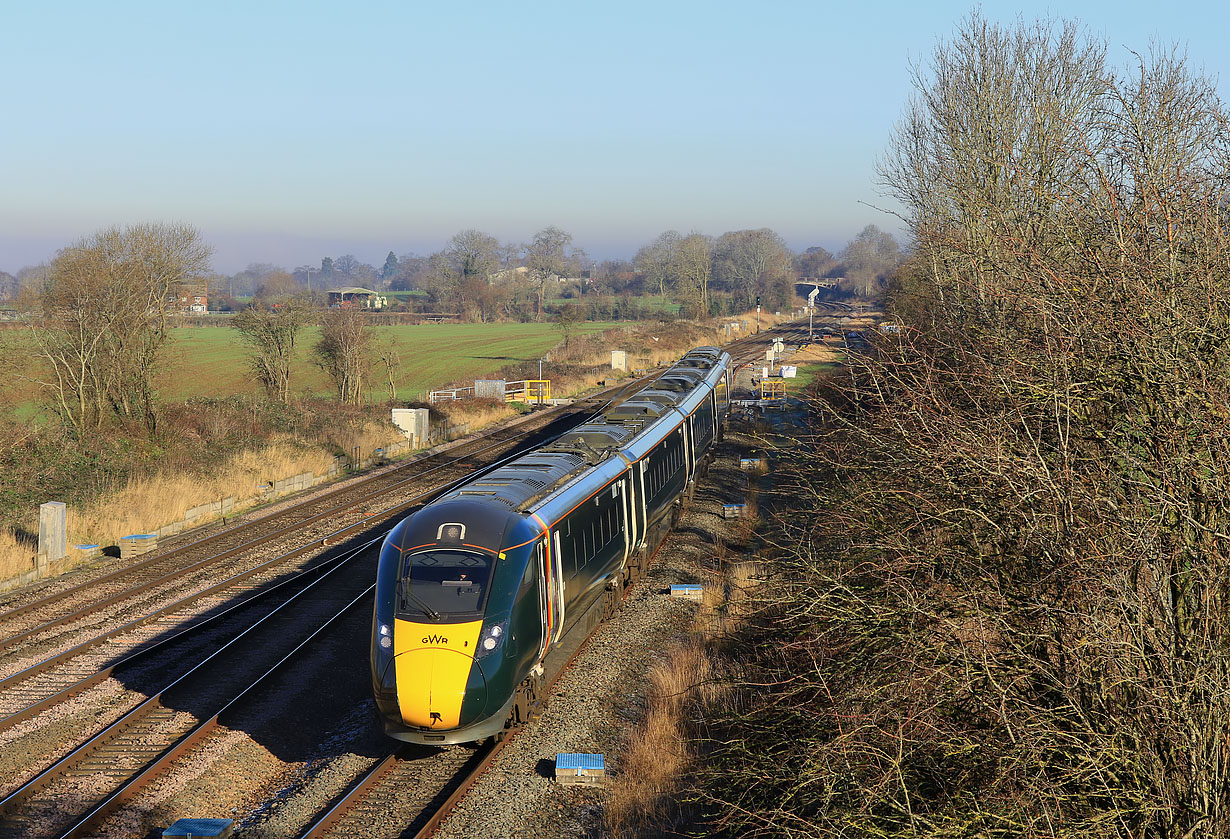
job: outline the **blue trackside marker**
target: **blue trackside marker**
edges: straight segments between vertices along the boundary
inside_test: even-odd
[[[672,584],[670,587],[670,594],[672,598],[689,599],[699,601],[703,599],[703,588],[701,584],[690,584]]]
[[[216,819],[182,818],[163,831],[162,835],[163,839],[225,839],[232,836],[232,832],[234,821],[230,819]]]
[[[604,755],[591,753],[558,753],[556,759],[555,778],[557,782],[561,784],[592,785],[601,783],[605,775]]]

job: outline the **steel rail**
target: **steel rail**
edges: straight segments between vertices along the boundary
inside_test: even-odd
[[[8,621],[107,583],[127,577],[135,577],[145,570],[234,535],[264,527],[302,512],[305,506],[316,506],[345,495],[359,494],[355,500],[333,506],[305,518],[301,517],[284,526],[116,595],[99,601],[26,631],[0,639],[0,652],[32,636],[59,626],[173,579],[291,533],[304,526],[350,510],[444,469],[456,466],[469,458],[481,455],[524,436],[521,425],[551,416],[545,427],[581,411],[576,407],[596,401],[591,399],[552,409],[512,426],[505,426],[442,451],[433,452],[384,472],[369,476],[359,483],[337,488],[276,513],[214,532],[175,548],[17,607],[0,612],[0,621]],[[369,493],[362,494],[362,484],[380,481],[435,459],[452,455],[454,450],[488,440],[492,442],[476,450],[429,467]]]
[[[300,602],[314,593],[317,587],[328,584],[333,576],[358,559],[377,542],[377,538],[347,551],[337,564],[273,611],[228,641],[208,656],[54,764],[27,781],[0,801],[0,830],[9,826],[16,808],[30,804],[41,792],[75,771],[92,772],[80,766],[93,755],[101,751],[108,755],[108,763],[115,764],[126,747],[111,745],[127,731],[166,707],[162,700],[175,691],[192,693],[191,688],[214,677],[212,670],[236,656],[242,657],[249,645],[262,643],[259,630],[266,625],[274,625],[275,619],[285,619]],[[127,788],[153,766],[164,766],[186,747],[186,740],[199,741],[216,722],[217,716],[230,708],[313,639],[317,638],[338,616],[359,605],[366,607],[374,585],[367,585],[362,591],[256,679],[252,681],[208,719],[191,727],[190,731],[175,738],[174,742],[144,764],[145,768],[113,788],[102,803],[112,800],[115,793]],[[144,744],[138,749],[135,745],[128,753],[148,753],[159,746]]]
[[[218,727],[220,718],[225,714],[236,709],[248,696],[277,674],[338,621],[357,608],[368,609],[370,598],[375,587],[373,583],[326,621],[296,647],[217,711],[140,772],[122,784],[95,807],[60,835],[58,839],[80,839],[87,836],[124,803],[134,798],[141,789],[170,768],[173,763],[206,738]]]

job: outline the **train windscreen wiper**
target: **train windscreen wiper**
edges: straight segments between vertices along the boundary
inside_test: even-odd
[[[420,598],[410,592],[409,587],[409,581],[403,579],[402,586],[402,592],[403,610],[407,601],[413,602],[418,608],[432,619],[437,621],[443,616]]]

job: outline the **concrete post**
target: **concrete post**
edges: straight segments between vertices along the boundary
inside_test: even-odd
[[[67,552],[66,523],[66,505],[62,502],[48,502],[40,505],[39,538],[39,554],[46,556],[49,563],[63,559]]]

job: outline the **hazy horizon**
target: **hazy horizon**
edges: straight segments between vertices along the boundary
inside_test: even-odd
[[[290,233],[231,232],[217,233],[201,228],[203,239],[214,248],[212,267],[219,274],[235,274],[254,264],[271,264],[291,271],[303,265],[319,267],[322,258],[352,254],[361,262],[380,268],[390,250],[399,256],[413,253],[424,257],[442,249],[454,234],[466,228],[462,226],[436,239],[406,237],[398,241],[366,241],[359,239],[302,236]],[[23,253],[35,254],[36,258],[12,264],[0,264],[0,270],[14,275],[22,269],[48,263],[60,248],[71,245],[83,236],[79,235],[62,241],[51,237],[13,240],[0,233],[0,256]],[[643,239],[610,242],[605,246],[592,246],[575,231],[562,224],[555,225],[574,235],[573,247],[580,248],[593,260],[632,259],[638,249],[668,229],[675,229],[688,234],[693,228],[681,225],[656,231]],[[861,227],[839,241],[792,238],[776,229],[793,251],[800,252],[817,244],[835,253],[860,231]],[[536,230],[505,237],[494,230],[479,228],[505,243],[527,243]],[[717,236],[728,230],[700,231]],[[737,229],[757,228],[767,226],[750,224]],[[901,238],[900,231],[893,229],[893,233]],[[882,223],[881,229],[892,229]]]
[[[379,267],[388,251],[431,253],[461,229],[476,228],[507,242],[525,242],[548,224],[564,228],[593,259],[627,258],[666,229],[709,233],[767,226],[797,250],[816,244],[835,251],[870,223],[901,236],[893,205],[877,188],[874,168],[911,93],[911,68],[953,32],[974,6],[953,0],[921,5],[894,0],[876,11],[808,2],[628,2],[616,8],[549,2],[515,6],[494,2],[432,7],[368,0],[344,8],[318,2],[191,6],[129,0],[103,5],[67,0],[5,9],[11,44],[0,56],[5,79],[4,201],[0,203],[0,270],[11,272],[52,259],[56,250],[108,226],[160,221],[192,224],[215,248],[214,270],[231,274],[254,262],[294,267],[349,253]],[[1226,11],[1128,2],[1075,0],[1062,10],[1110,45],[1112,60],[1121,65],[1155,40],[1187,46],[1192,65],[1219,75]],[[1046,3],[982,3],[985,17],[1003,23],[1049,16]]]

